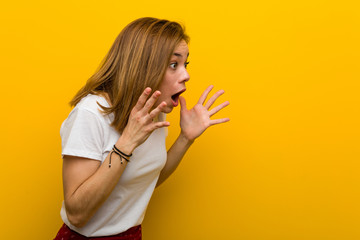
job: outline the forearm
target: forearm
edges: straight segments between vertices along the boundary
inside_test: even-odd
[[[127,164],[127,161],[123,160],[121,165],[120,157],[114,153],[111,156],[111,168],[109,168],[110,153],[95,172],[75,189],[73,190],[68,189],[65,193],[65,206],[70,223],[77,227],[81,227],[84,226],[106,200],[109,196],[118,182]],[[117,143],[117,146],[121,149],[127,149],[125,146]],[[132,151],[128,150],[128,153]]]
[[[168,151],[167,154],[167,160],[165,165],[160,174],[159,179],[157,183],[157,187],[158,186],[162,183],[175,171],[182,159],[186,152],[192,144],[195,141],[188,140],[181,132],[180,134],[174,143]]]

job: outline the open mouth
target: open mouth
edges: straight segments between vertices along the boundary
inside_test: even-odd
[[[174,107],[178,106],[179,102],[179,97],[182,93],[186,91],[186,89],[184,89],[175,94],[171,96],[173,104]]]

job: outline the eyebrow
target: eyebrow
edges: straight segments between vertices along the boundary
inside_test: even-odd
[[[179,53],[174,52],[176,53],[172,54],[178,57],[184,57]],[[187,55],[188,58],[189,54],[189,52]]]

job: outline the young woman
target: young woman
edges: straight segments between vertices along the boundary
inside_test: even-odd
[[[78,239],[131,239],[141,239],[141,224],[149,201],[155,187],[165,181],[175,170],[189,147],[209,126],[229,121],[228,118],[210,120],[210,117],[229,104],[227,101],[211,109],[214,102],[225,91],[218,91],[207,101],[205,101],[213,86],[208,87],[192,109],[187,110],[185,99],[180,96],[186,89],[186,83],[190,78],[186,68],[188,64],[187,59],[189,53],[187,44],[189,40],[183,29],[178,23],[154,18],[142,18],[134,21],[124,28],[115,41],[99,69],[87,82],[71,101],[71,105],[75,107],[63,123],[60,131],[62,142],[64,201],[60,212],[64,223],[55,240]],[[181,108],[181,133],[167,152],[165,144],[166,128],[171,124],[165,120],[165,115],[171,112],[180,102]]]

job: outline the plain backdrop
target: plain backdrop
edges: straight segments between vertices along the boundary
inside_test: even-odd
[[[143,225],[144,240],[199,240],[206,239],[281,240],[360,239],[360,162],[360,113],[359,108],[360,10],[359,1],[294,0],[214,1],[58,1],[3,1],[0,8],[1,125],[1,165],[0,169],[1,199],[1,239],[52,239],[62,224],[59,213],[63,197],[62,192],[60,126],[71,110],[68,103],[78,90],[95,71],[122,28],[136,18],[150,16],[178,21],[184,24],[191,38],[188,91],[184,95],[189,106],[194,105],[205,88],[212,83],[216,90],[224,89],[225,93],[217,102],[230,101],[230,106],[218,114],[218,117],[230,117],[230,122],[210,129],[192,146],[174,175],[154,192]],[[171,122],[167,142],[169,147],[179,132],[179,107],[166,117]]]

